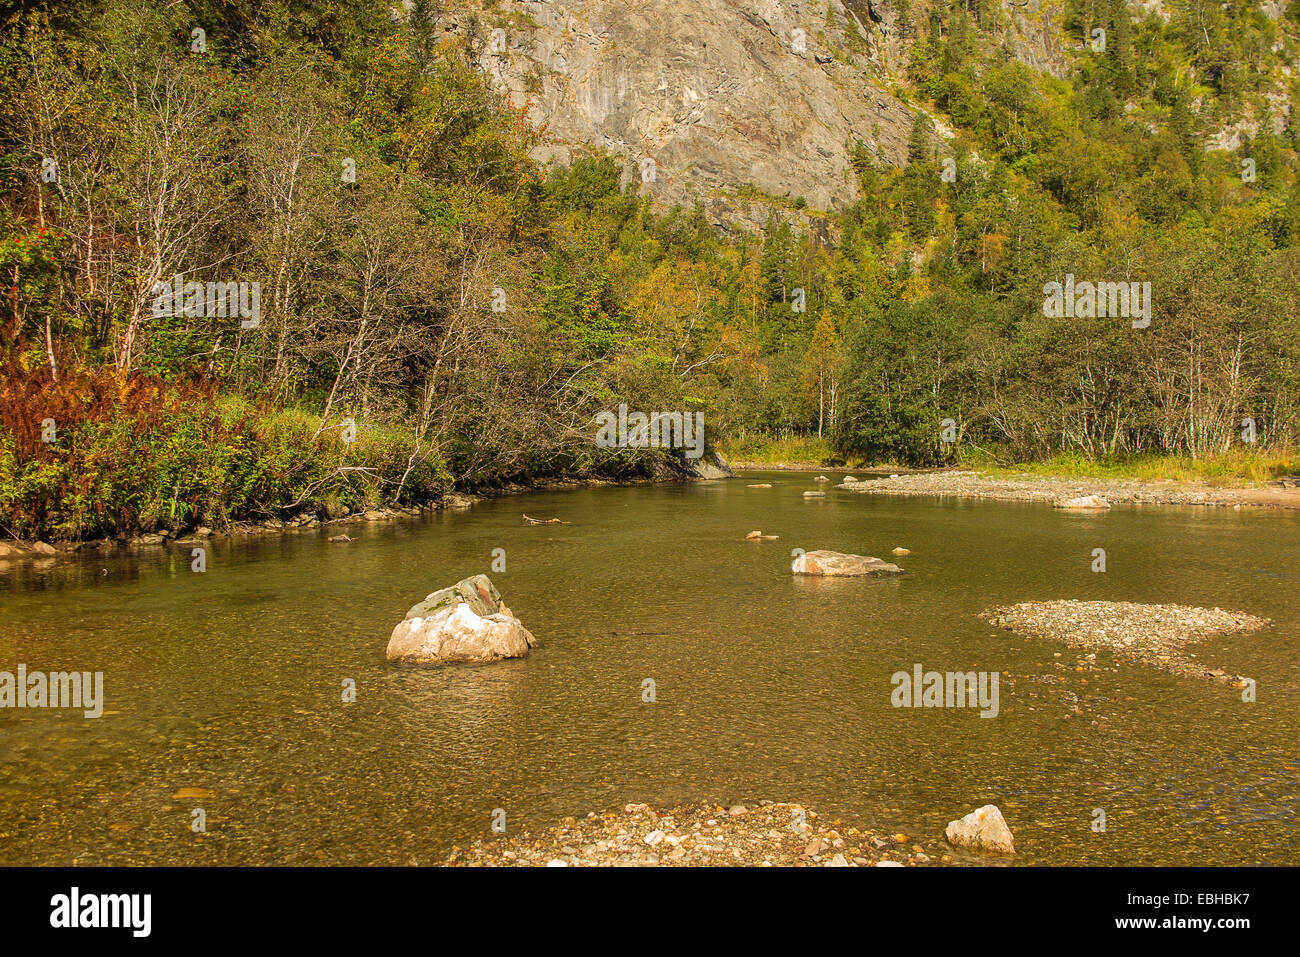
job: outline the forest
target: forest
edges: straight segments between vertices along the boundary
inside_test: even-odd
[[[79,538],[267,518],[295,511],[436,500],[446,493],[566,476],[638,477],[684,466],[670,451],[599,448],[596,417],[620,407],[702,413],[708,445],[747,459],[792,442],[831,462],[899,465],[1075,463],[1080,467],[1166,457],[1265,477],[1294,469],[1300,429],[1300,131],[1265,90],[1296,61],[1297,4],[1275,22],[1252,6],[1189,0],[1140,16],[1121,0],[1069,0],[1064,27],[1073,37],[1106,30],[1104,53],[1081,47],[1065,80],[1029,68],[1007,52],[1000,7],[987,1],[900,5],[914,42],[905,82],[916,111],[906,166],[888,166],[856,143],[857,198],[840,210],[809,210],[802,197],[768,197],[771,215],[762,231],[718,231],[699,208],[656,208],[618,157],[592,150],[566,167],[544,168],[532,157],[540,133],[488,85],[476,64],[495,12],[485,3],[482,28],[445,36],[435,4],[418,0],[404,18],[365,0],[99,1],[4,7],[0,52],[0,532],[20,538]],[[1048,287],[1076,281],[1150,285],[1146,325],[1100,310],[1046,309]],[[258,282],[255,318],[199,301],[159,309],[159,288]],[[1246,116],[1258,121],[1234,148],[1212,148],[1215,134]],[[793,211],[825,221],[829,232],[800,229]]]

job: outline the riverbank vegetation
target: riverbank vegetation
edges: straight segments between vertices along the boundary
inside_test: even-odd
[[[1004,32],[985,5],[914,5],[907,93],[918,106],[907,166],[894,168],[860,143],[854,172],[860,198],[805,234],[776,209],[762,232],[718,231],[699,209],[653,210],[621,161],[596,152],[549,171],[530,158],[541,134],[489,86],[477,63],[500,12],[487,5],[449,33],[433,4],[417,2],[404,20],[361,0],[268,4],[100,0],[86,4],[45,3],[7,17],[0,32],[0,269],[5,285],[0,353],[0,531],[23,537],[74,537],[218,523],[333,504],[425,501],[448,491],[563,474],[649,475],[661,453],[596,449],[594,414],[612,407],[704,411],[707,434],[756,462],[811,448],[824,460],[908,465],[1070,463],[1093,470],[1169,460],[1261,478],[1292,469],[1300,430],[1300,185],[1296,121],[1272,130],[1278,108],[1265,86],[1297,52],[1295,16],[1272,22],[1250,9],[1202,4],[1132,21],[1124,3],[1073,2],[1066,27],[1108,29],[1107,53],[1080,52],[1060,80],[1003,55]],[[1078,280],[1151,283],[1150,320],[1044,315],[1045,283]],[[259,282],[257,317],[158,307],[158,285]],[[1229,126],[1237,146],[1206,149]]]

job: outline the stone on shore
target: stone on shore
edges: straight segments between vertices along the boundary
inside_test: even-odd
[[[880,577],[901,575],[905,571],[898,566],[877,558],[826,550],[809,551],[793,560],[791,573],[816,576],[843,577]]]
[[[1055,507],[1067,509],[1104,510],[1111,507],[1108,501],[1100,495],[1092,494],[1084,496],[1062,500],[1055,503]]]
[[[437,664],[454,661],[483,662],[526,656],[539,642],[511,612],[487,576],[478,575],[432,593],[408,611],[406,618],[394,628],[387,649],[387,659],[414,663]]]
[[[944,836],[955,846],[966,847],[1002,854],[1015,854],[1013,836],[998,807],[990,804],[979,808],[962,818],[948,823]]]

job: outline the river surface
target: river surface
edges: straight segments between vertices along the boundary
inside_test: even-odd
[[[1062,512],[1042,505],[859,495],[827,488],[827,498],[804,500],[811,474],[752,475],[739,480],[530,493],[405,520],[344,526],[357,542],[329,545],[320,530],[210,542],[206,573],[191,572],[188,547],[0,567],[0,671],[103,671],[105,716],[86,720],[80,711],[0,709],[0,864],[428,864],[443,861],[453,846],[492,837],[493,810],[502,809],[511,832],[630,803],[798,801],[833,819],[917,835],[939,846],[946,823],[985,803],[998,803],[1016,835],[1017,862],[1048,864],[1300,864],[1297,829],[1300,806],[1300,512],[1123,506],[1102,514]],[[1200,645],[1200,660],[1259,681],[1254,704],[1229,687],[1134,665],[1077,673],[1078,652],[994,629],[977,614],[991,605],[1060,597],[1213,605],[1274,619],[1269,629]],[[542,644],[528,659],[436,669],[390,666],[383,655],[391,628],[426,593],[484,571]],[[975,709],[893,708],[891,675],[920,663],[927,670],[1001,672],[999,714],[982,719]],[[887,557],[896,544],[910,548],[900,580],[820,580],[790,575],[791,549],[825,548]],[[1093,548],[1107,550],[1107,572],[1093,573]],[[571,523],[526,527],[522,513]],[[776,542],[744,541],[751,529],[781,536]],[[491,572],[494,549],[504,549],[506,571]],[[206,834],[192,831],[196,807],[206,814]],[[356,702],[343,702],[344,680],[355,681]]]

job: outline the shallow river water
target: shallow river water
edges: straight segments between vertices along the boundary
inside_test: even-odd
[[[945,823],[985,803],[998,803],[1015,833],[1019,863],[1299,864],[1300,758],[1300,512],[1125,506],[1100,514],[1068,513],[1040,505],[858,495],[827,487],[826,499],[803,500],[812,476],[787,473],[726,481],[530,493],[400,522],[346,525],[355,543],[329,545],[320,531],[210,542],[206,574],[192,573],[188,548],[0,567],[0,671],[103,671],[105,716],[88,720],[78,711],[0,709],[0,864],[438,863],[454,845],[492,836],[493,809],[503,809],[511,832],[632,803],[799,801],[827,816],[940,841]],[[1075,651],[994,629],[977,614],[995,604],[1060,597],[1214,605],[1274,619],[1268,629],[1199,646],[1200,660],[1258,680],[1256,703],[1223,685],[1168,675],[1140,665],[1077,673]],[[389,666],[383,655],[390,629],[427,592],[484,571],[543,645],[525,660],[434,669]],[[927,670],[1001,672],[999,711],[893,708],[891,675],[920,663]],[[790,575],[791,549],[827,548],[886,557],[896,544],[911,548],[901,580],[817,580]],[[520,515],[563,518],[571,525],[523,526]],[[1106,549],[1107,572],[1092,572],[1092,549]],[[207,833],[190,830],[195,807],[205,810]],[[505,549],[506,571],[490,572],[494,549]],[[745,542],[751,529],[781,536],[778,541]],[[343,680],[355,680],[356,703],[343,703]],[[1095,808],[1106,811],[1106,831],[1092,830]],[[642,701],[647,677],[657,700]]]

